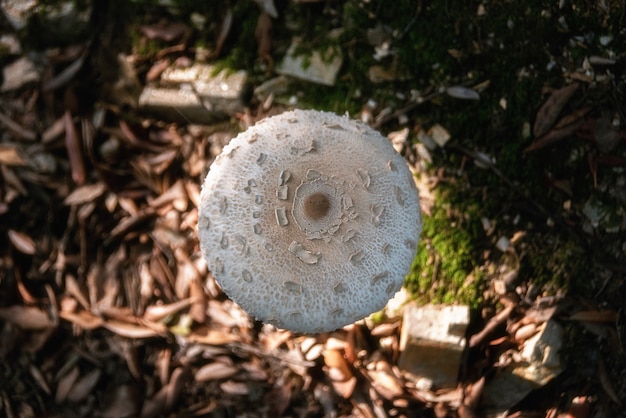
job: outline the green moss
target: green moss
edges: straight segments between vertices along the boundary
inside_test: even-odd
[[[440,192],[431,216],[424,216],[423,230],[418,248],[418,252],[406,281],[407,287],[413,297],[423,303],[464,303],[476,308],[481,301],[482,275],[476,263],[477,259],[476,248],[472,232],[474,220],[455,214],[445,193]],[[472,210],[469,204],[465,209]]]

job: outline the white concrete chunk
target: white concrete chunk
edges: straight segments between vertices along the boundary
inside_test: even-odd
[[[465,332],[468,325],[470,315],[468,306],[451,306],[435,305],[419,306],[414,302],[405,305],[400,345],[401,354],[397,365],[406,372],[408,376],[423,385],[427,383],[433,388],[456,388],[457,377],[463,351],[466,345]]]
[[[277,69],[277,73],[290,76],[315,83],[331,86],[335,84],[337,74],[343,62],[343,58],[341,54],[330,49],[323,53],[317,51],[313,51],[305,55],[296,55],[297,43],[292,43],[285,56]],[[325,56],[330,56],[330,59],[326,59]]]

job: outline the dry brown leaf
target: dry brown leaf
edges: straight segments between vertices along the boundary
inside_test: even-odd
[[[196,323],[203,324],[206,319],[207,301],[203,286],[200,277],[195,277],[189,284],[189,290],[191,299],[193,300],[189,313],[192,318]]]
[[[176,314],[178,312],[190,306],[193,302],[193,298],[187,298],[182,300],[168,304],[155,305],[151,305],[147,307],[143,317],[149,321],[157,322],[170,315]]]
[[[166,402],[165,406],[168,411],[174,406],[180,397],[185,382],[187,378],[187,374],[182,367],[178,367],[173,370],[169,383],[166,387]]]
[[[80,71],[88,55],[85,51],[76,59],[62,71],[53,78],[46,82],[42,87],[42,91],[50,91],[58,89],[68,84],[71,80],[75,78],[76,74]]]
[[[22,181],[18,175],[6,165],[0,165],[0,168],[4,182],[7,185],[14,189],[22,195],[28,195],[28,191],[24,185]]]
[[[65,121],[63,115],[57,119],[49,126],[46,129],[42,134],[42,142],[45,144],[49,143],[60,137],[64,133],[65,129]]]
[[[26,140],[33,141],[37,139],[36,134],[32,131],[23,127],[17,123],[13,121],[13,119],[2,113],[0,113],[0,124],[4,125],[7,129],[11,131],[18,137]]]
[[[164,335],[164,331],[161,332],[149,327],[131,324],[117,321],[113,321],[109,320],[103,322],[102,326],[112,332],[118,335],[129,338],[141,339],[154,337]]]
[[[188,199],[185,188],[182,181],[180,179],[171,187],[155,199],[149,200],[149,205],[154,208],[158,208],[170,203],[172,203],[175,209],[181,212],[186,212],[188,204]]]
[[[162,73],[169,67],[170,63],[169,59],[165,58],[157,61],[152,65],[146,74],[146,81],[150,82],[159,79]]]
[[[68,155],[73,181],[78,185],[82,185],[86,179],[86,174],[83,156],[83,152],[81,142],[70,111],[66,110],[64,114],[65,126],[65,143]]]
[[[194,330],[187,338],[188,342],[193,343],[205,344],[210,345],[223,345],[235,342],[239,342],[242,338],[236,334],[219,330],[208,330],[204,331],[198,330]]]
[[[612,310],[602,311],[589,310],[585,311],[580,311],[570,315],[569,319],[576,321],[596,322],[605,323],[615,323],[618,318],[618,313]]]
[[[535,335],[538,330],[537,324],[533,323],[529,323],[520,327],[520,328],[515,331],[514,335],[514,339],[517,341],[524,341],[531,337],[531,336]]]
[[[25,254],[31,255],[35,254],[36,250],[36,246],[34,241],[30,237],[25,234],[21,232],[16,231],[12,229],[8,229],[8,235],[10,240],[14,247],[19,251]]]
[[[60,377],[56,389],[55,400],[58,405],[65,402],[70,391],[75,384],[80,375],[79,367],[74,366],[67,373]]]
[[[106,186],[102,181],[97,183],[88,185],[81,186],[73,190],[64,200],[64,205],[77,205],[94,201],[96,199],[102,195],[106,190]]]
[[[238,395],[240,396],[249,394],[249,388],[247,383],[241,382],[237,382],[230,380],[220,384],[220,388],[225,394],[232,395]]]
[[[75,298],[81,305],[84,309],[88,310],[90,309],[90,305],[80,286],[72,274],[67,274],[65,278],[65,289],[67,293]]]
[[[472,410],[476,410],[479,406],[482,395],[484,390],[485,384],[485,377],[483,376],[477,381],[472,384],[469,392],[463,401],[463,404],[470,408]]]
[[[404,395],[403,386],[399,380],[388,372],[376,370],[366,371],[371,381],[372,385],[380,395],[389,400],[393,400],[395,398]]]
[[[33,307],[18,305],[14,305],[12,306],[0,308],[0,318],[16,325],[23,329],[35,331],[40,330],[44,330],[53,326],[53,322],[47,313],[38,307]]]
[[[347,380],[353,376],[353,374],[342,352],[335,350],[327,350],[323,353],[324,361],[326,366],[332,369],[336,369],[340,372],[344,379],[336,379],[341,381]]]
[[[229,378],[233,376],[240,370],[236,367],[219,362],[213,362],[215,363],[210,363],[203,366],[197,370],[194,377],[197,382],[204,382],[212,380],[220,380]]]
[[[167,22],[162,24],[146,25],[141,25],[139,28],[143,35],[150,39],[159,39],[168,42],[174,41],[182,36],[189,28],[182,22]]]
[[[490,319],[482,330],[471,336],[469,342],[469,347],[475,347],[482,343],[488,335],[492,332],[510,316],[514,309],[514,305],[510,305],[506,307],[495,316]]]
[[[352,376],[350,379],[343,381],[336,381],[332,380],[331,382],[333,388],[338,395],[345,399],[350,399],[352,396],[356,387],[357,381],[356,377]]]
[[[191,182],[187,182],[184,184],[187,195],[192,203],[196,208],[199,207],[200,201],[200,187],[198,184]]]
[[[63,319],[75,325],[84,330],[92,330],[101,327],[105,321],[101,317],[93,315],[93,314],[87,311],[81,311],[77,313],[62,311],[60,311],[59,315]]]
[[[554,125],[559,115],[569,100],[578,89],[578,83],[572,83],[562,88],[554,91],[539,110],[533,127],[533,133],[535,137],[540,137],[546,134]]]
[[[16,146],[10,145],[6,145],[2,144],[4,145],[0,145],[0,164],[3,164],[13,166],[24,166],[26,163],[20,154]]]
[[[72,388],[67,395],[67,399],[72,402],[78,402],[82,401],[91,393],[101,377],[102,371],[97,368],[91,371],[78,380],[76,382]]]

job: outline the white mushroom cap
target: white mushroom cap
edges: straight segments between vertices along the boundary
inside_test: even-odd
[[[294,331],[305,332],[331,331],[353,322],[383,308],[387,302],[401,287],[415,255],[422,224],[417,189],[406,163],[385,137],[362,123],[327,112],[296,110],[265,119],[233,139],[213,163],[203,185],[199,213],[199,238],[202,251],[210,269],[226,294],[257,319]]]

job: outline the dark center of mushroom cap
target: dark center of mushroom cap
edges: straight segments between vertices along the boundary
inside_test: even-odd
[[[327,195],[323,193],[318,192],[310,195],[305,198],[303,206],[304,214],[309,218],[315,220],[321,219],[327,215],[329,211],[330,207],[330,201]]]

